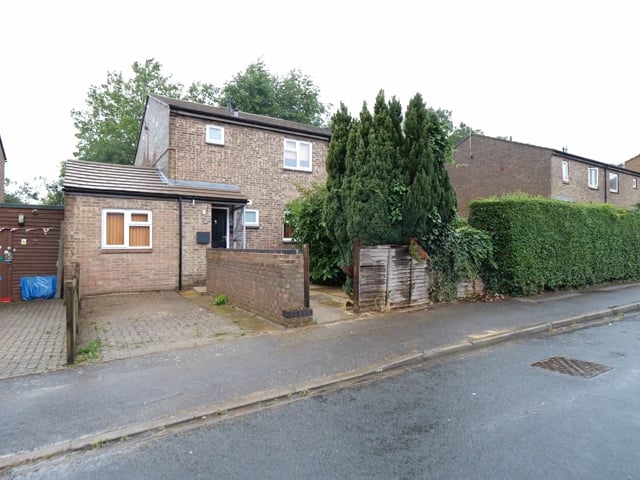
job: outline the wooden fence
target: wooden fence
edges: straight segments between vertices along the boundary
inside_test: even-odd
[[[432,303],[430,297],[429,292],[432,280],[427,262],[414,259],[409,253],[407,246],[388,245],[368,246],[362,246],[356,241],[354,247],[354,275],[353,279],[354,295],[354,311],[358,312],[375,311],[385,311],[393,309],[420,306]]]

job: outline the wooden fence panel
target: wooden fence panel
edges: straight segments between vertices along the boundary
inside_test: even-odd
[[[400,246],[382,245],[361,247],[356,243],[355,247],[358,251],[354,258],[360,260],[356,268],[358,273],[354,287],[357,291],[355,309],[360,312],[369,311],[381,311],[412,306],[418,306],[432,303],[429,296],[430,280],[430,273],[426,262],[418,262],[410,256],[406,246]]]

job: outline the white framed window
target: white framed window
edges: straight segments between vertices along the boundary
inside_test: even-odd
[[[206,143],[220,145],[224,145],[224,128],[220,126],[212,125],[206,125]]]
[[[152,212],[147,210],[102,209],[102,249],[148,249],[152,247]]]
[[[312,171],[312,144],[308,142],[288,139],[284,139],[284,168],[289,169],[307,171]]]
[[[617,173],[609,173],[609,191],[613,193],[618,193],[619,189],[619,177]]]
[[[259,227],[259,211],[255,209],[244,209],[244,223],[246,227]]]
[[[562,179],[563,183],[569,183],[569,162],[563,159],[562,164]]]
[[[588,187],[593,189],[597,189],[598,187],[598,168],[588,168]]]
[[[634,177],[632,180],[632,187],[633,189],[637,189],[637,178]]]

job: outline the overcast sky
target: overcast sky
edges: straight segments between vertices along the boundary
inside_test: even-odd
[[[6,177],[21,182],[40,175],[57,179],[60,161],[72,158],[76,143],[70,110],[84,108],[89,86],[104,83],[108,71],[121,71],[129,78],[132,62],[155,58],[173,80],[188,84],[195,80],[220,86],[261,57],[272,74],[283,75],[295,68],[310,76],[321,91],[321,100],[337,107],[342,100],[355,116],[365,100],[371,106],[379,89],[399,99],[405,109],[412,95],[419,91],[431,107],[452,110],[455,124],[461,121],[492,136],[511,136],[513,140],[556,149],[567,147],[570,153],[616,165],[640,153],[640,112],[638,16],[632,1],[522,1],[468,0],[357,2],[326,0],[321,2],[238,0],[228,2],[185,0],[175,2],[121,1],[5,1],[0,10],[0,133],[8,159]]]

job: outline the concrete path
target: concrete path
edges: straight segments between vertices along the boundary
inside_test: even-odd
[[[387,314],[324,324],[254,336],[239,337],[198,347],[156,353],[109,362],[82,365],[41,375],[32,375],[3,380],[0,388],[0,468],[29,460],[125,438],[192,421],[262,404],[369,377],[402,365],[425,361],[444,354],[485,347],[493,343],[600,319],[615,322],[640,310],[640,284],[628,285],[610,285],[583,291],[558,293],[491,303],[460,303],[441,305],[431,309]]]

